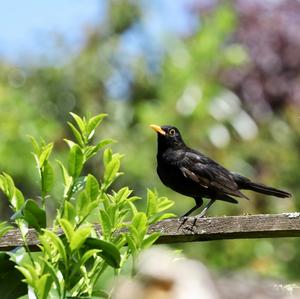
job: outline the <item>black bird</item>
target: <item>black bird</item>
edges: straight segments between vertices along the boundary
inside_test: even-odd
[[[216,200],[220,200],[232,203],[239,203],[234,197],[238,197],[248,199],[248,197],[241,192],[240,189],[250,190],[264,194],[282,198],[291,197],[291,194],[285,191],[254,182],[247,178],[239,174],[231,172],[213,160],[199,152],[188,147],[184,142],[179,131],[176,127],[167,125],[163,126],[153,125],[149,126],[156,131],[158,136],[157,163],[157,173],[163,184],[177,192],[186,196],[194,198],[196,205],[181,217],[184,217],[189,215],[203,204],[203,198],[211,199],[197,217],[203,217],[209,208]]]

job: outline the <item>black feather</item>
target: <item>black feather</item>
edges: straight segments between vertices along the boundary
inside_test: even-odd
[[[274,197],[284,198],[288,198],[292,196],[289,192],[272,187],[262,184],[253,182],[247,178],[242,176],[238,174],[234,174],[235,181],[236,181],[240,189],[251,190],[262,194],[276,196]]]

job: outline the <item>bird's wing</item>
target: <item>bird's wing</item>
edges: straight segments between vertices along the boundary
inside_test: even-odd
[[[194,181],[198,183],[203,187],[220,194],[224,194],[223,193],[239,197],[247,198],[244,194],[240,192],[232,174],[226,169],[214,161],[207,157],[197,152],[190,152],[186,152],[186,153],[180,164],[180,168],[185,177],[187,177]]]

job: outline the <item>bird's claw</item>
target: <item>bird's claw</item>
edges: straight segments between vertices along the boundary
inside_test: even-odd
[[[186,216],[181,216],[179,219],[180,222],[181,220],[180,226],[179,224],[178,230],[185,224],[188,219],[188,217]]]
[[[189,230],[193,232],[193,229],[196,224],[198,218],[197,216],[195,217],[191,217],[183,216],[178,219],[182,220],[181,224],[179,225],[178,230],[185,224],[188,219],[193,219],[193,222],[191,226],[192,227],[188,226],[185,227],[183,228]]]

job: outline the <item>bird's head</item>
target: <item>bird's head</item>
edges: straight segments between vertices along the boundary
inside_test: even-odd
[[[161,126],[155,125],[150,125],[151,128],[157,132],[158,138],[158,146],[162,148],[166,148],[170,147],[177,148],[175,147],[180,146],[184,145],[184,144],[183,140],[179,131],[176,127],[168,125]]]

